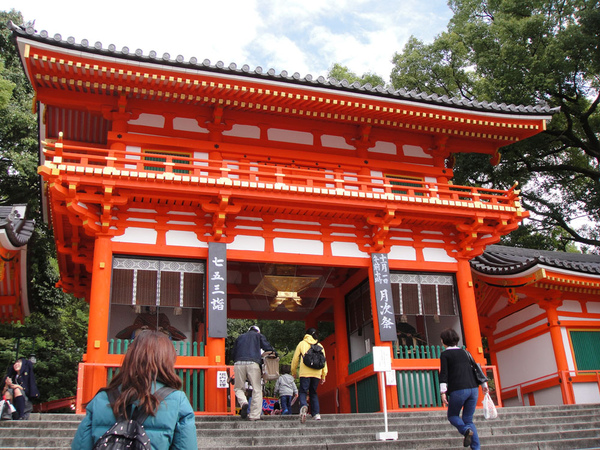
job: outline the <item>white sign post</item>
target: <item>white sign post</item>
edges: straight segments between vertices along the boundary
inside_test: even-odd
[[[398,440],[398,432],[394,431],[392,432],[388,431],[387,405],[386,392],[386,384],[384,378],[384,373],[391,371],[391,355],[389,347],[377,347],[373,347],[373,368],[375,372],[379,372],[378,376],[379,380],[380,390],[382,393],[382,398],[385,427],[385,431],[376,433],[376,440]]]

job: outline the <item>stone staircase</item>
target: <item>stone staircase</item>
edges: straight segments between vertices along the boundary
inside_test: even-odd
[[[462,448],[462,438],[446,420],[445,411],[414,411],[388,414],[388,431],[398,431],[398,441],[376,441],[376,433],[385,431],[383,414],[349,414],[323,415],[323,420],[315,421],[309,418],[304,425],[299,424],[298,416],[265,416],[262,421],[250,422],[239,417],[207,416],[196,417],[200,449],[228,449],[250,447],[273,449],[291,446],[299,450],[318,449],[358,449],[362,450],[389,448],[414,449],[439,449]],[[503,449],[511,447],[522,449],[600,449],[600,405],[575,405],[567,406],[512,407],[499,409],[499,418],[489,421],[484,420],[481,410],[476,411],[475,419],[483,449]],[[72,438],[82,416],[67,414],[33,414],[29,421],[0,421],[0,449],[23,449],[42,448],[48,450],[70,448]]]

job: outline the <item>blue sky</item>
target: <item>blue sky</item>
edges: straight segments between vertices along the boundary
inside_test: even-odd
[[[100,41],[104,47],[114,43],[118,49],[127,46],[132,51],[139,48],[147,55],[153,49],[160,55],[168,51],[172,59],[181,54],[187,62],[192,56],[200,60],[209,59],[212,64],[222,60],[228,66],[232,61],[240,67],[246,63],[253,69],[258,66],[266,70],[273,67],[278,73],[283,70],[316,76],[325,75],[333,63],[338,62],[360,75],[366,72],[378,73],[387,81],[392,68],[391,60],[395,52],[400,52],[411,35],[428,42],[444,30],[452,14],[445,0],[174,0],[167,1],[149,0],[142,2],[134,0],[75,1],[71,0],[0,0],[0,10],[16,9],[21,11],[26,21],[35,19],[35,27],[38,32],[46,30],[51,36],[59,32],[64,40],[73,35],[78,44],[84,38],[93,43]]]

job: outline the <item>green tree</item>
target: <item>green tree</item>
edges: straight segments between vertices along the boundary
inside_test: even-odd
[[[52,234],[43,220],[40,207],[40,185],[37,170],[39,157],[37,116],[32,110],[34,92],[25,75],[7,24],[9,20],[16,24],[23,24],[23,19],[19,11],[0,12],[0,204],[28,204],[27,217],[36,221],[34,232],[28,244],[28,298],[32,313],[23,324],[7,324],[0,326],[0,370],[4,370],[16,359],[18,346],[18,356],[27,358],[31,352],[36,354],[35,374],[42,401],[58,399],[74,395],[76,391],[78,366],[86,343],[88,308],[85,302],[66,294],[55,287],[59,277],[55,246]]]
[[[526,2],[518,0],[450,0],[454,14],[446,30],[428,45],[412,37],[402,51],[394,56],[394,67],[391,77],[394,87],[409,89],[473,100],[526,105],[541,103],[560,109],[550,122],[545,132],[523,142],[504,147],[502,163],[492,168],[481,155],[466,154],[457,156],[455,168],[456,183],[509,188],[516,180],[521,184],[524,207],[533,213],[527,231],[541,238],[528,240],[526,245],[538,244],[564,250],[571,241],[591,246],[590,250],[597,252],[600,240],[600,114],[598,110],[600,81],[600,6],[596,0],[534,0]],[[513,239],[512,244],[521,245]]]
[[[357,82],[362,86],[368,84],[372,87],[381,86],[385,88],[386,84],[382,77],[376,74],[369,72],[365,73],[361,76],[359,76],[350,70],[349,68],[338,63],[334,63],[328,72],[327,78],[333,78],[339,81],[346,80],[350,84]]]

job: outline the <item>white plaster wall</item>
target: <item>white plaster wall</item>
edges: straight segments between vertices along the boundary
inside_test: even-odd
[[[510,315],[509,316],[498,321],[494,334],[498,334],[506,330],[519,325],[545,312],[544,310],[537,305],[532,305],[530,306]]]
[[[456,262],[456,259],[452,257],[447,253],[445,249],[441,248],[423,248],[423,256],[425,261],[434,262]]]
[[[526,326],[522,326],[517,329],[513,332],[509,334],[503,336],[496,339],[496,342],[499,343],[504,341],[515,337],[520,335],[529,330],[531,330],[547,324],[547,318],[543,318]]]
[[[396,155],[397,153],[397,149],[395,144],[390,142],[378,141],[377,141],[375,145],[367,150],[370,152],[383,154],[387,154]]]
[[[562,405],[563,403],[562,394],[559,386],[553,386],[553,387],[534,392],[535,406],[549,405]]]
[[[273,241],[274,251],[278,253],[289,253],[313,255],[323,255],[323,243],[319,240],[311,240],[287,238],[275,238]]]
[[[128,121],[128,124],[133,125],[140,125],[159,128],[164,128],[165,124],[165,118],[161,115],[142,113],[136,120],[132,120]]]
[[[188,118],[175,118],[173,121],[173,128],[176,130],[195,132],[203,133],[208,134],[209,130],[200,126],[196,119]]]
[[[239,235],[234,238],[233,242],[227,245],[227,249],[234,250],[265,251],[265,238],[258,236],[249,236]]]
[[[137,146],[126,146],[126,152],[128,152],[129,153],[125,155],[125,159],[133,160],[138,161],[141,159],[141,156],[129,154],[132,153],[137,153],[141,154],[141,147]],[[125,164],[125,168],[128,169],[132,170],[136,170],[137,166],[137,164]]]
[[[314,141],[313,135],[311,133],[298,131],[280,129],[274,128],[270,128],[267,133],[269,140],[273,141],[293,143],[311,145],[313,145]]]
[[[178,246],[200,248],[207,248],[208,244],[199,240],[195,232],[187,231],[170,230],[166,232],[166,245],[174,246]]]
[[[430,155],[424,152],[422,147],[418,146],[410,145],[403,145],[402,149],[405,156],[431,159],[434,158]]]
[[[350,349],[350,356],[351,362],[356,360],[370,352],[375,344],[374,343],[374,331],[372,321],[371,323],[365,324],[362,330],[361,335],[358,335],[358,332],[354,332],[350,337],[349,341]],[[369,349],[367,351],[367,340],[369,345]]]
[[[565,300],[561,306],[557,308],[558,311],[571,312],[582,312],[582,310],[580,302],[572,300]]]
[[[113,237],[110,241],[117,242],[121,242],[143,244],[156,244],[157,240],[157,231],[153,229],[134,227],[128,227],[123,235]]]
[[[368,257],[368,254],[360,250],[357,244],[353,242],[331,242],[331,251],[333,256],[350,257]]]
[[[246,138],[256,139],[260,139],[260,128],[256,126],[243,125],[235,124],[231,130],[224,131],[222,135],[230,136]]]
[[[499,351],[497,354],[498,367],[503,389],[511,387],[521,383],[552,374],[557,372],[557,366],[555,360],[551,339],[549,332],[504,350]]]
[[[596,314],[600,313],[600,302],[593,302],[589,301],[586,303],[586,307],[589,313],[593,313]]]
[[[574,383],[573,386],[574,395],[576,404],[583,404],[600,403],[600,392],[599,387],[597,383]]]
[[[569,332],[567,328],[560,327],[563,346],[565,353],[569,370],[575,370],[575,359],[572,350],[569,338]]]
[[[355,147],[347,144],[346,139],[341,136],[327,135],[321,135],[321,142],[322,146],[327,147],[334,148],[351,150],[355,150]]]
[[[391,260],[416,261],[416,251],[414,247],[394,245],[390,249],[390,251],[388,255],[388,259]]]
[[[502,399],[504,408],[505,407],[512,407],[523,406],[519,400],[518,397],[512,397],[514,398],[506,399]],[[526,406],[528,406],[528,402],[527,401]]]

